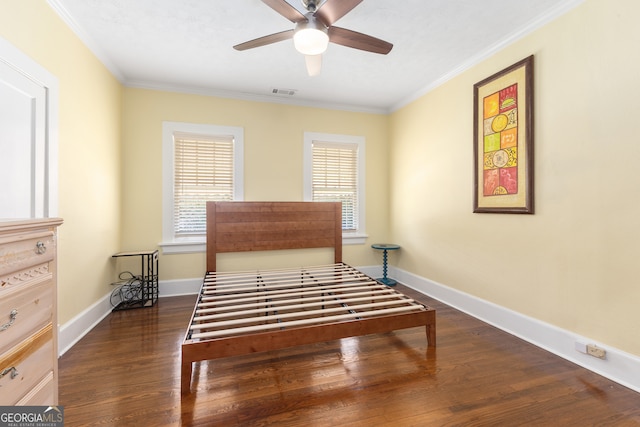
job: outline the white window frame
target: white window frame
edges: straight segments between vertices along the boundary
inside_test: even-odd
[[[343,245],[356,244],[364,244],[367,238],[365,216],[366,209],[365,196],[365,161],[366,157],[364,136],[333,134],[310,132],[304,132],[304,138],[303,161],[303,197],[304,201],[313,201],[312,184],[312,174],[313,142],[317,141],[340,144],[353,144],[357,145],[357,173],[358,221],[358,229],[354,231],[343,231]]]
[[[174,133],[189,133],[212,136],[221,135],[233,135],[234,153],[234,179],[233,200],[241,201],[244,197],[244,168],[243,164],[244,154],[244,131],[242,127],[237,127],[165,121],[163,125],[163,182],[162,190],[163,194],[162,211],[163,240],[159,245],[162,249],[164,254],[206,252],[206,236],[194,236],[176,237],[174,227]]]

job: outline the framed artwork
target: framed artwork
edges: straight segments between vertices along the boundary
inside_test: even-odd
[[[534,214],[533,144],[533,56],[530,56],[507,68],[475,84],[474,91],[474,213],[519,213]]]

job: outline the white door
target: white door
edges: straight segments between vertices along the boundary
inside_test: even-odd
[[[46,83],[33,76],[45,73],[46,79],[51,79],[49,74],[4,41],[0,46],[0,219],[42,218],[50,216],[50,207],[52,167],[51,156],[57,155],[57,150],[52,149],[51,120],[51,95]]]

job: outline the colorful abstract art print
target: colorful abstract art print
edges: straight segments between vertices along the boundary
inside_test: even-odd
[[[533,213],[533,55],[474,85],[474,213]]]

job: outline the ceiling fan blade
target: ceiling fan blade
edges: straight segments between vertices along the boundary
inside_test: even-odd
[[[306,20],[305,16],[287,2],[284,0],[263,0],[261,1],[287,19],[294,23]]]
[[[393,46],[393,44],[377,38],[354,31],[338,27],[333,26],[328,29],[329,39],[331,42],[348,47],[379,54],[386,54],[390,52]]]
[[[309,76],[315,76],[319,75],[321,70],[322,64],[322,53],[317,55],[305,55],[305,60],[307,71]]]
[[[349,12],[364,0],[326,0],[318,9],[315,13],[315,15],[325,26],[329,27]]]
[[[254,39],[237,45],[233,46],[234,49],[241,51],[254,48],[259,47],[293,38],[294,29],[291,29]]]

